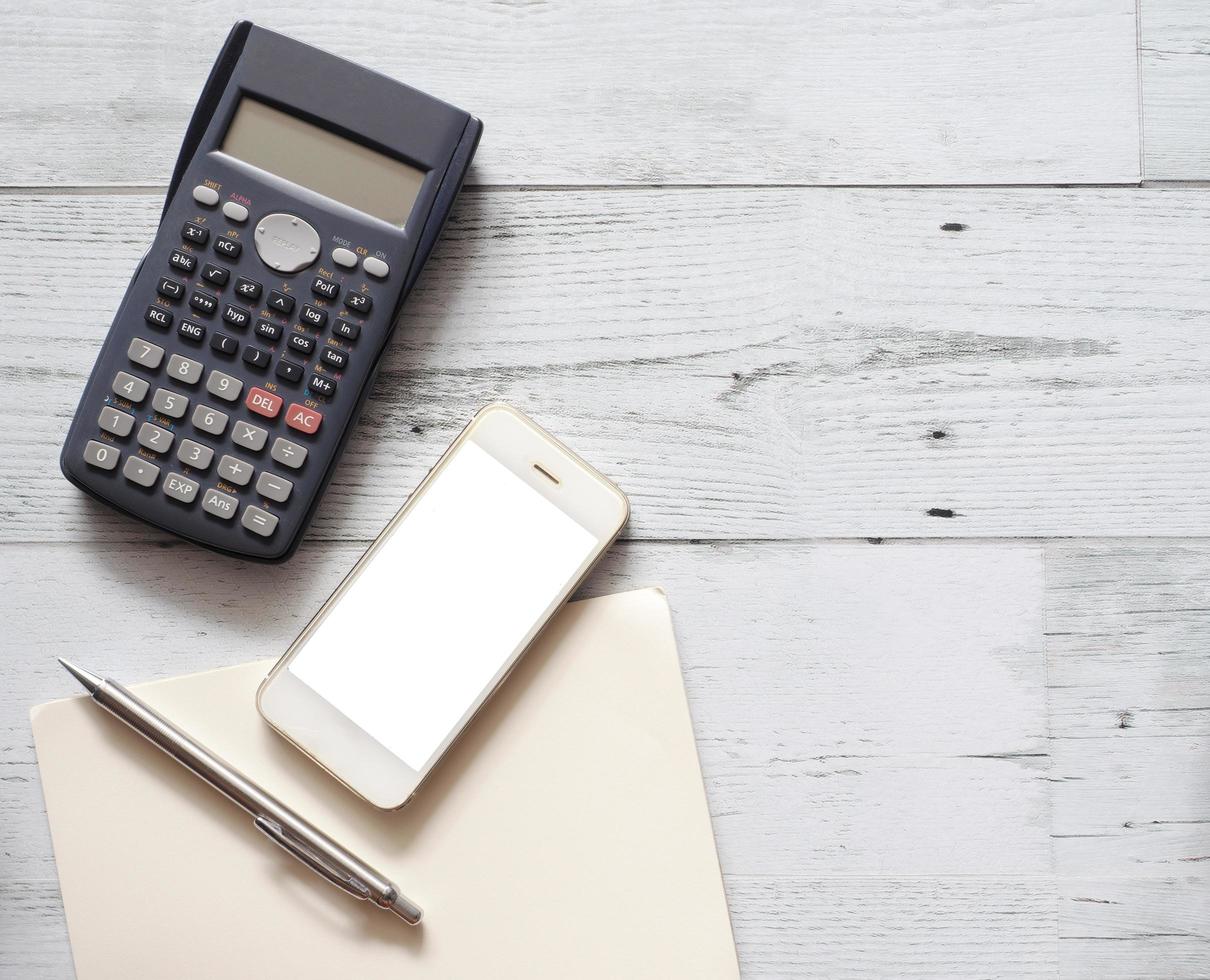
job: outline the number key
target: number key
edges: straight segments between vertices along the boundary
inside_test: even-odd
[[[154,410],[173,419],[184,418],[189,402],[188,398],[182,394],[174,392],[164,388],[157,388],[153,396],[152,405]]]
[[[136,404],[144,399],[149,389],[149,382],[120,370],[116,375],[112,384],[113,393]]]
[[[199,404],[195,409],[192,418],[193,425],[202,431],[214,436],[220,436],[225,430],[229,417],[225,413],[213,408]]]
[[[148,422],[144,422],[140,427],[137,438],[138,443],[147,449],[157,452],[167,451],[171,446],[174,440],[174,433]]]
[[[177,457],[180,462],[190,467],[202,470],[209,468],[214,454],[213,448],[189,439],[184,439],[177,453]]]
[[[132,415],[117,410],[109,406],[104,406],[97,421],[100,428],[118,437],[125,437],[132,431],[135,419]]]
[[[120,453],[117,448],[91,439],[86,445],[83,456],[87,464],[105,470],[112,470],[116,468]]]
[[[174,379],[186,384],[196,384],[200,379],[203,368],[202,363],[173,353],[169,359],[167,370],[168,375]]]
[[[229,401],[236,401],[243,387],[243,382],[236,378],[216,370],[212,370],[207,380],[206,389],[211,394]]]
[[[128,347],[128,358],[134,363],[151,370],[157,369],[162,362],[164,354],[163,348],[136,337],[132,339]]]

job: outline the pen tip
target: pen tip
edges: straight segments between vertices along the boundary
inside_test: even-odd
[[[88,671],[73,664],[65,659],[60,657],[58,661],[69,673],[79,681],[89,694],[95,693],[103,682],[102,678]]]

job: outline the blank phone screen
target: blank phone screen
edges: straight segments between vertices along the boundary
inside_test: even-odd
[[[596,537],[475,443],[467,440],[444,464],[399,524],[291,661],[288,670],[411,768],[421,770],[592,556],[598,544]]]

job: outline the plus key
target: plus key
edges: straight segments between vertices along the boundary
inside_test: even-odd
[[[315,433],[319,427],[323,416],[318,412],[297,403],[291,403],[286,412],[286,422],[288,426],[304,433],[311,434]]]

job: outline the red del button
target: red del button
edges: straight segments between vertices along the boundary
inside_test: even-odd
[[[297,403],[292,403],[288,408],[286,414],[286,421],[288,426],[304,433],[312,434],[317,431],[322,420],[322,414]]]
[[[253,411],[268,418],[273,418],[277,416],[280,410],[283,400],[280,396],[275,395],[263,389],[255,387],[250,390],[246,400],[246,406]]]

